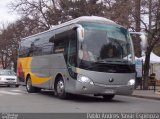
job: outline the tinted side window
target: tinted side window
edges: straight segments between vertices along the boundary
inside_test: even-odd
[[[37,39],[33,38],[34,39],[30,45],[29,50],[28,57],[32,56],[36,56],[41,55],[42,50],[41,47],[36,43],[40,41],[40,38]]]
[[[49,42],[49,39],[53,36],[53,32],[49,32],[49,33],[42,34],[38,36],[33,37],[29,39],[25,39],[21,44],[20,48],[19,49],[19,57],[25,57],[38,56],[51,54],[53,53],[53,49],[54,43]]]
[[[46,55],[54,53],[53,52],[53,45],[54,47],[53,43],[45,43],[47,44],[43,44],[42,47],[42,55]]]
[[[57,34],[55,35],[54,42],[54,53],[63,53],[65,57],[66,59],[67,57],[68,49],[70,40],[74,37],[72,36],[75,35],[76,31],[77,30],[72,30],[74,29],[71,30]]]
[[[28,57],[29,51],[31,44],[32,41],[28,39],[27,39],[23,41],[22,41],[19,47],[19,57]]]
[[[55,54],[60,53],[64,53],[68,45],[68,42],[66,41],[62,42],[55,42],[54,45],[55,43],[54,48],[54,52]]]
[[[54,48],[53,52],[56,54],[61,53],[63,53],[65,60],[67,60],[67,56],[68,46],[69,41],[68,40],[68,36],[63,36],[65,37],[58,38],[57,41],[54,42]]]
[[[49,40],[53,35],[53,33],[49,32],[51,33],[42,34],[39,39],[40,40],[35,41],[35,45],[34,56],[46,55],[54,53],[53,52],[53,48],[54,44],[51,42],[49,42]]]

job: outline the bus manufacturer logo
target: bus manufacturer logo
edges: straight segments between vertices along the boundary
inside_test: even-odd
[[[113,82],[114,80],[115,79],[111,78],[110,77],[109,82]]]

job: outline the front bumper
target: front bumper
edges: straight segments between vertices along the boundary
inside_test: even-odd
[[[134,89],[134,85],[130,86],[131,85],[106,85],[102,84],[94,83],[94,85],[92,85],[88,83],[82,83],[78,81],[76,81],[75,90],[75,92],[73,93],[80,94],[87,94],[102,95],[112,94],[117,95],[131,95]]]
[[[15,81],[0,81],[0,85],[17,85],[17,82]]]

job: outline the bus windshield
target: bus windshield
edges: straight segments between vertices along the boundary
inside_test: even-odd
[[[128,31],[124,28],[120,26],[116,25],[101,24],[91,23],[85,23],[81,25],[84,27],[84,40],[80,45],[79,54],[79,58],[83,61],[93,62],[108,63],[123,63],[121,64],[132,63],[133,61],[133,57],[131,41]]]

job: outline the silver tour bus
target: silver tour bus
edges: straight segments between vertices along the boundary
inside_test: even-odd
[[[83,16],[62,24],[56,26],[47,31],[30,36],[22,39],[19,48],[19,53],[17,71],[20,84],[26,85],[26,88],[29,93],[41,91],[39,90],[44,89],[54,90],[56,95],[60,98],[66,98],[70,94],[92,94],[95,96],[103,96],[103,98],[107,100],[111,100],[115,95],[131,95],[134,89],[135,79],[135,68],[134,51],[132,41],[128,30],[112,21],[102,17],[92,16]]]

